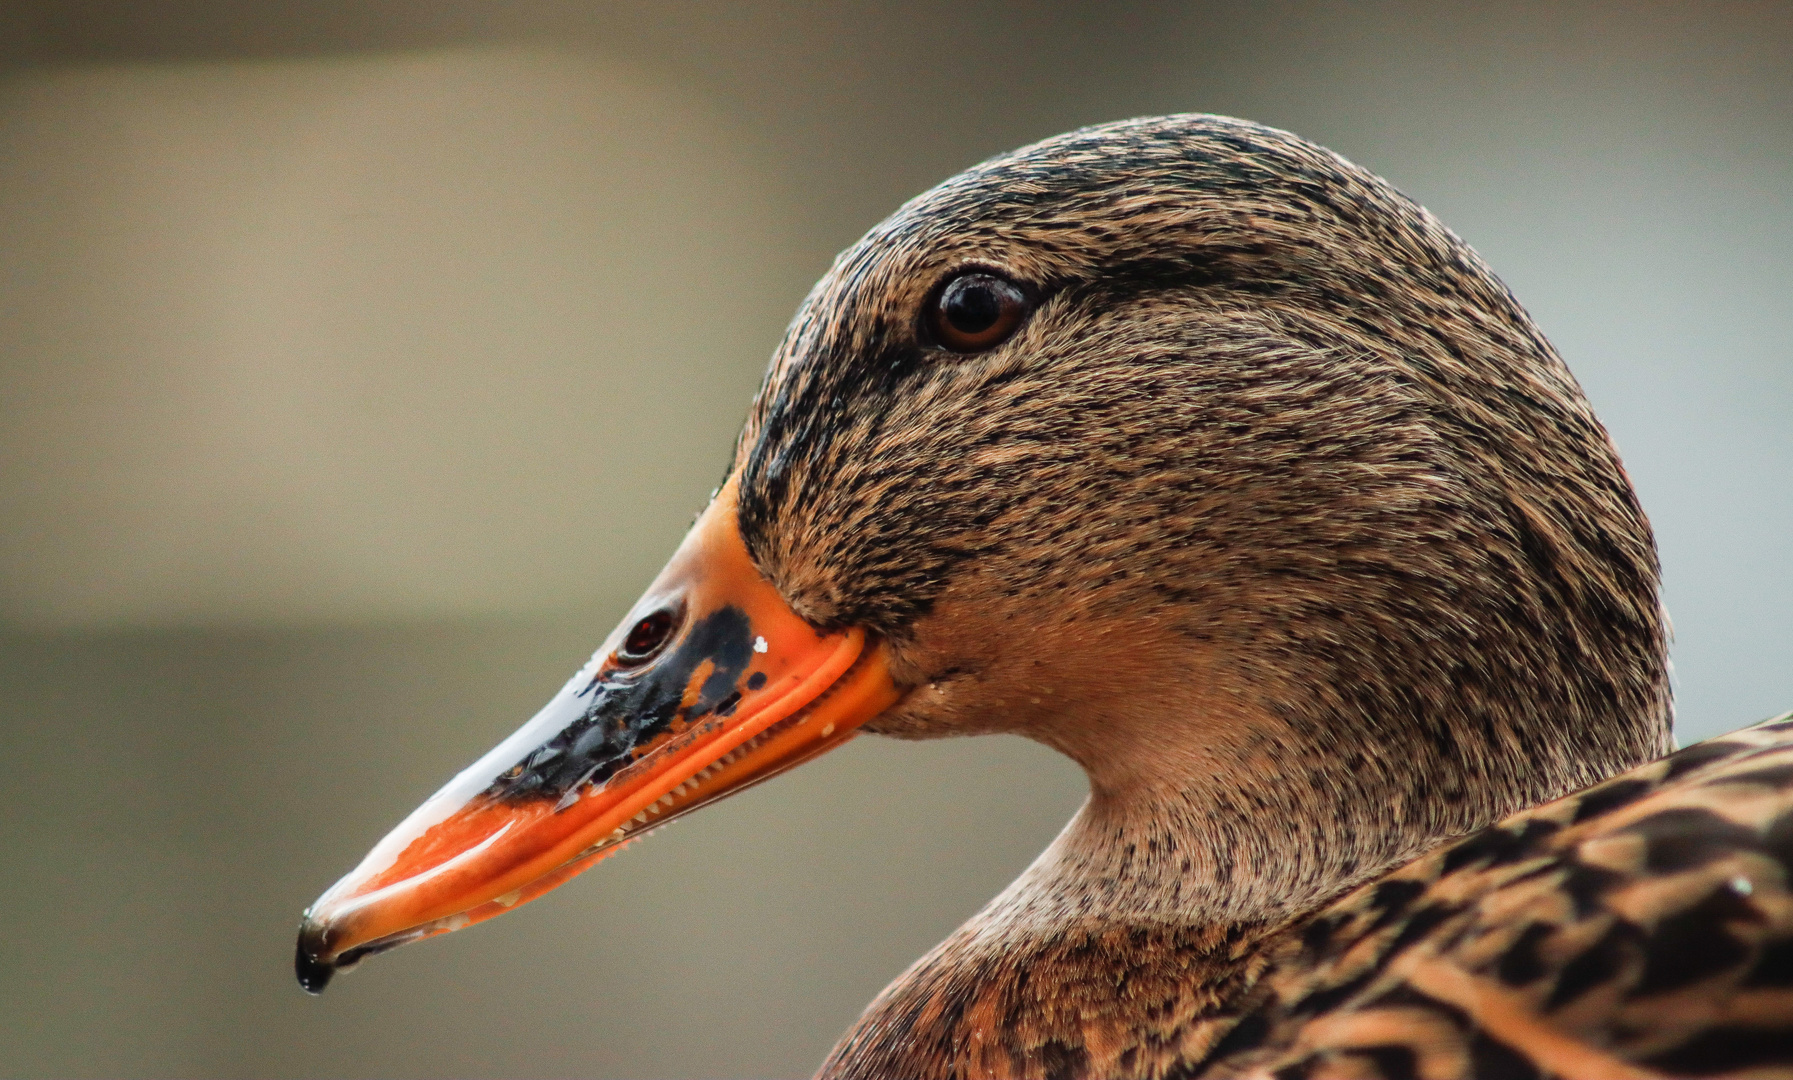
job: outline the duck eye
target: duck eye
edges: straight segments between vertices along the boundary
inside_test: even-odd
[[[643,618],[634,625],[615,654],[615,662],[621,666],[638,666],[653,658],[671,638],[676,622],[673,612],[662,609]]]
[[[950,280],[933,301],[929,322],[935,340],[945,348],[962,353],[981,352],[999,345],[1014,333],[1028,312],[1029,298],[1015,282],[987,272],[968,272]]]

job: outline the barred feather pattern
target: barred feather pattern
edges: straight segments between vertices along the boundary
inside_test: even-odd
[[[1454,842],[1350,894],[1281,934],[1248,1007],[1203,1060],[1170,1066],[1166,1075],[1310,1080],[1339,1077],[1444,1079],[1475,1078],[1793,1077],[1793,712],[1731,735],[1707,741]]]

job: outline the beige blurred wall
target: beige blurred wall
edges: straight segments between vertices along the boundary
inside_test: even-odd
[[[630,5],[595,3],[0,3],[0,758],[13,767],[0,799],[0,1075],[793,1075],[808,1071],[868,997],[1023,867],[1082,798],[1075,768],[1016,739],[912,746],[868,739],[689,821],[515,916],[375,960],[312,1001],[290,982],[291,933],[299,909],[429,790],[527,716],[604,635],[704,501],[782,324],[833,254],[905,198],[986,155],[1084,123],[1159,111],[1216,110],[1295,129],[1392,178],[1482,250],[1565,353],[1618,442],[1659,530],[1686,742],[1793,705],[1793,483],[1793,18],[1787,5]]]
[[[1,619],[35,628],[292,623],[560,609],[606,597],[607,580],[641,581],[717,477],[759,368],[798,267],[753,273],[761,263],[790,263],[791,199],[765,161],[734,138],[724,112],[665,78],[577,52],[538,46],[242,62],[55,68],[17,73],[0,94],[1,327],[11,388],[0,408]]]

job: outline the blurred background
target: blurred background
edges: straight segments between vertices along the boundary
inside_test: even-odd
[[[988,155],[1086,123],[1183,109],[1229,113],[1288,128],[1345,153],[1427,204],[1488,258],[1563,351],[1616,438],[1659,531],[1685,744],[1793,705],[1793,8],[1785,4],[664,4],[354,0],[0,3],[0,762],[0,1073],[78,1076],[807,1075],[871,995],[1018,873],[1081,801],[1081,774],[1043,749],[1012,739],[905,745],[870,738],[679,825],[520,914],[378,959],[310,1000],[289,972],[298,912],[424,796],[532,713],[590,653],[668,554],[722,471],[735,430],[784,322],[831,257],[903,200]]]

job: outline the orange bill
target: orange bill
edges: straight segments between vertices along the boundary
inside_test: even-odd
[[[333,973],[379,951],[470,925],[537,898],[649,830],[837,746],[899,698],[880,649],[861,629],[819,633],[792,610],[753,565],[737,530],[733,481],[713,501],[640,602],[593,658],[534,718],[426,801],[308,909],[301,923],[296,962],[299,981],[309,992],[321,992]]]

